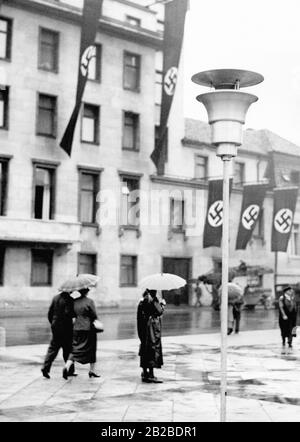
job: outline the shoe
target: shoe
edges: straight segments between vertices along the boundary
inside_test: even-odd
[[[89,374],[89,378],[93,378],[91,377],[97,378],[101,377],[101,376],[93,372],[89,371],[88,376]]]
[[[288,345],[289,348],[292,348],[292,344],[290,342]]]
[[[232,328],[228,328],[227,336],[228,335],[230,335],[232,333],[233,329]]]
[[[64,367],[62,374],[63,377],[66,381],[68,378],[68,371],[66,367]]]
[[[69,377],[74,377],[78,376],[78,374],[73,372],[74,373],[70,373],[69,371],[68,376]]]
[[[50,376],[47,370],[46,372],[46,369],[41,369],[41,371],[44,377],[48,379],[50,379]]]
[[[163,381],[158,379],[157,377],[149,377],[148,380],[150,383],[163,383]]]
[[[236,330],[235,333],[238,334],[239,332],[239,330]]]

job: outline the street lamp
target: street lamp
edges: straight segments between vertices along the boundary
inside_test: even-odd
[[[228,286],[229,254],[229,170],[231,159],[237,155],[237,147],[242,144],[242,126],[245,122],[246,114],[250,105],[259,99],[254,95],[240,91],[240,87],[247,87],[255,85],[263,81],[263,76],[257,73],[249,71],[232,69],[217,69],[198,73],[192,76],[192,81],[202,86],[207,86],[211,88],[210,92],[199,95],[195,98],[204,105],[208,114],[208,119],[212,129],[212,144],[217,147],[217,156],[221,157],[223,164],[223,215],[222,238],[222,287],[221,310],[221,389],[220,418],[221,422],[226,422],[227,367],[227,345],[228,311]]]

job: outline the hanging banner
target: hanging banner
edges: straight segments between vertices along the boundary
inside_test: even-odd
[[[155,148],[151,155],[151,158],[157,169],[159,174],[163,174],[164,165],[167,154],[167,127],[169,114],[172,103],[177,81],[180,56],[184,32],[185,17],[188,6],[188,0],[173,0],[165,5],[164,33],[163,52],[163,79],[162,84],[161,107],[160,120],[159,135],[156,142]]]
[[[256,184],[252,185],[245,185],[243,191],[243,198],[238,232],[236,244],[236,249],[246,249],[247,244],[251,237],[254,229],[261,214],[263,202],[266,194],[267,186],[264,184]]]
[[[203,248],[214,246],[220,247],[222,238],[223,211],[223,180],[209,180],[208,198],[207,211],[203,237]],[[230,194],[232,187],[232,179],[230,179]]]
[[[274,189],[274,202],[273,211],[272,234],[272,241],[271,250],[276,252],[280,251],[282,252],[286,252],[291,232],[298,193],[298,187],[288,188]]]
[[[98,24],[102,9],[102,0],[84,0],[81,33],[81,39],[79,59],[79,64],[77,85],[76,100],[74,109],[62,139],[60,145],[70,157],[71,155],[72,146],[74,133],[81,105],[81,103],[88,75],[89,61],[96,56],[96,49],[94,45]]]

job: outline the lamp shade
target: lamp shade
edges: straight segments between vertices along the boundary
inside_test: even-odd
[[[246,114],[251,104],[259,100],[256,96],[251,94],[242,92],[239,90],[217,90],[206,93],[197,96],[197,100],[205,106],[208,116],[209,123],[212,128],[212,143],[217,146],[220,144],[231,144],[235,146],[238,146],[242,144],[242,126],[245,122]]]

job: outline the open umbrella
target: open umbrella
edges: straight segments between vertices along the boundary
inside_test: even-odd
[[[96,286],[97,283],[99,279],[99,277],[95,275],[91,274],[80,274],[71,278],[70,278],[63,283],[59,288],[60,292],[61,291],[71,292],[79,290]]]
[[[228,302],[234,303],[235,302],[241,302],[243,299],[243,289],[237,284],[230,282],[228,284]],[[221,298],[222,288],[223,287],[220,287],[219,290],[219,295]]]
[[[168,290],[177,289],[186,285],[187,284],[186,280],[176,275],[168,273],[158,273],[156,274],[148,275],[139,282],[139,286],[144,289],[155,290]]]

